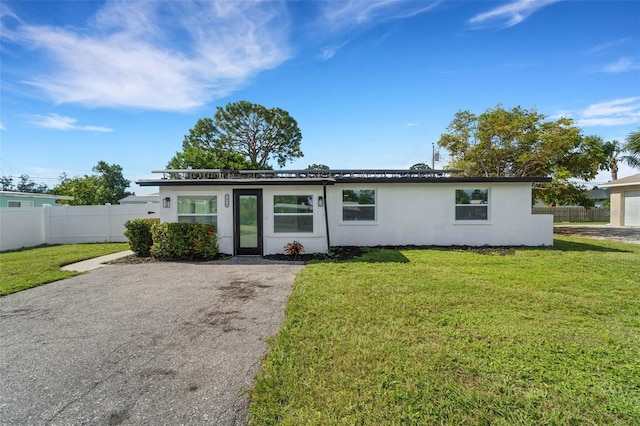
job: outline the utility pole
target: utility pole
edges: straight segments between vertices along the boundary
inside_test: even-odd
[[[436,161],[440,161],[440,157],[439,152],[436,152],[435,149],[435,143],[432,143],[432,166],[431,168],[435,170],[435,163]]]

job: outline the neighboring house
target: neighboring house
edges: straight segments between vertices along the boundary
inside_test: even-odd
[[[144,196],[130,195],[119,200],[119,204],[123,205],[132,204],[138,204],[155,203],[159,204],[160,198],[158,192],[153,194],[146,195]]]
[[[57,201],[71,201],[75,198],[68,196],[60,196],[48,194],[19,192],[11,191],[0,191],[0,208],[5,207],[17,208],[36,207],[41,207],[46,204],[51,205],[55,205]]]
[[[610,190],[607,188],[598,188],[596,187],[589,191],[588,191],[586,195],[587,199],[594,200],[594,207],[601,207],[609,201],[610,195]]]
[[[237,255],[261,255],[282,253],[285,245],[295,240],[300,242],[308,253],[326,252],[331,246],[464,246],[549,246],[553,244],[553,215],[531,215],[531,192],[533,182],[549,182],[550,178],[452,178],[446,170],[330,170],[258,171],[190,170],[160,170],[162,178],[137,181],[140,186],[158,186],[161,203],[160,216],[162,221],[208,223],[217,226],[219,246],[222,253]]]
[[[610,189],[610,222],[611,226],[636,226],[640,227],[640,174],[636,174],[631,176],[611,181],[600,185],[601,188],[606,188]]]

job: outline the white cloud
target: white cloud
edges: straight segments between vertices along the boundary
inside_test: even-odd
[[[627,42],[629,40],[626,38],[621,38],[623,39],[619,39],[607,42],[601,43],[589,49],[588,53],[591,54],[598,54],[602,52],[606,51],[623,44]]]
[[[524,21],[531,15],[547,5],[558,2],[560,0],[519,0],[502,5],[492,10],[476,15],[469,20],[469,24],[474,28],[482,28],[491,27],[508,28],[516,25]]]
[[[606,66],[602,70],[603,72],[610,73],[621,73],[634,70],[640,69],[640,65],[634,64],[630,58],[624,57],[617,61]]]
[[[52,61],[52,67],[44,72],[26,78],[26,83],[42,91],[57,103],[76,103],[93,107],[127,107],[171,111],[191,109],[228,94],[247,83],[250,78],[262,71],[279,65],[289,57],[286,39],[289,24],[281,18],[283,4],[275,2],[216,0],[218,1],[142,2],[111,1],[107,3],[84,28],[20,25],[14,30],[3,34],[4,39],[43,51]]]
[[[406,124],[406,127],[415,127],[420,125],[420,123],[416,122],[410,122]]]
[[[346,41],[336,45],[330,46],[326,46],[322,48],[318,57],[320,60],[325,61],[330,59],[343,47],[348,43],[348,40]]]
[[[578,113],[577,125],[586,127],[591,126],[613,126],[633,124],[640,122],[640,97],[630,97],[597,103],[590,105],[582,111]]]
[[[317,23],[320,33],[324,37],[331,35],[347,36],[353,31],[360,28],[365,28],[380,23],[409,18],[430,11],[439,5],[441,1],[426,2],[422,1],[376,0],[374,1],[348,0],[346,1],[328,1],[322,3],[321,17]],[[334,56],[348,41],[322,47],[319,59],[326,60]],[[388,33],[383,37],[387,37],[392,33]],[[383,39],[379,39],[376,43],[380,43]]]
[[[4,123],[0,123],[0,130],[6,130],[6,126],[5,128]]]
[[[323,14],[323,23],[325,28],[334,31],[338,31],[363,25],[374,22],[383,22],[407,18],[421,14],[431,10],[442,2],[423,2],[413,1],[405,2],[394,0],[381,0],[373,1],[349,0],[347,1],[329,1],[324,3]]]
[[[39,115],[31,115],[30,124],[39,127],[51,129],[67,131],[71,130],[80,131],[107,132],[113,131],[113,129],[101,126],[85,125],[78,125],[76,124],[78,120],[70,117],[61,116],[57,114],[53,113],[45,116]]]

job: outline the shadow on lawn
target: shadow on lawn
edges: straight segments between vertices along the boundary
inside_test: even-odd
[[[564,240],[554,239],[554,243],[553,247],[549,247],[549,249],[564,251],[568,251],[585,252],[589,251],[596,252],[608,252],[629,253],[634,252],[631,250],[626,250],[607,246],[603,245],[604,241],[600,240],[598,242],[590,243],[583,242],[569,241]]]
[[[409,263],[410,261],[399,249],[391,248],[377,248],[369,251],[365,251],[361,256],[352,258],[350,262],[371,263]]]

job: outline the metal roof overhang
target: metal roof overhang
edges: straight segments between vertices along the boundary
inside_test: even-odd
[[[263,186],[286,185],[334,185],[335,179],[285,179],[281,178],[279,179],[158,179],[142,180],[135,182],[141,186]]]
[[[156,179],[142,180],[135,182],[141,186],[266,186],[323,185],[348,184],[372,184],[389,183],[426,184],[461,183],[543,183],[552,181],[550,177],[342,177],[340,178],[285,178],[225,179]]]

